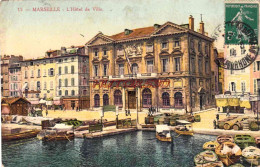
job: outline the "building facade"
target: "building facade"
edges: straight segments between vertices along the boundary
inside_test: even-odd
[[[22,82],[21,68],[20,63],[13,63],[15,64],[11,64],[9,68],[9,92],[10,92],[9,96],[12,97],[16,97],[20,96],[21,98],[22,94],[22,85],[21,80]]]
[[[23,92],[24,95],[31,103],[36,105],[41,103],[41,99],[45,101],[50,101],[45,104],[59,106],[62,108],[75,110],[78,109],[88,108],[89,104],[89,87],[88,82],[89,78],[88,69],[88,56],[84,55],[85,51],[84,47],[73,47],[68,48],[62,47],[62,50],[51,50],[47,51],[44,58],[25,60],[22,63],[22,75],[23,81],[22,81],[24,89]]]
[[[191,15],[189,19],[189,24],[179,25],[169,22],[162,25],[155,24],[155,26],[130,30],[126,28],[124,32],[110,36],[99,33],[86,44],[87,51],[90,58],[90,93],[91,103],[91,107],[95,109],[107,105],[114,105],[119,106],[122,110],[129,109],[137,109],[137,111],[145,110],[150,107],[155,107],[159,110],[176,111],[196,111],[210,107],[214,103],[215,87],[213,79],[212,81],[211,61],[214,57],[213,44],[213,40],[205,35],[203,22],[200,23],[200,32],[194,32],[194,19]]]
[[[1,57],[1,93],[2,97],[8,97],[10,96],[9,85],[10,84],[9,81],[9,67],[13,64],[23,60],[23,58],[22,56],[18,56],[10,55],[12,56],[6,55],[2,56]]]

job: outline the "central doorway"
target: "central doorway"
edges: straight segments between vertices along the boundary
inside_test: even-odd
[[[128,91],[128,108],[131,109],[136,109],[136,92],[134,91]]]

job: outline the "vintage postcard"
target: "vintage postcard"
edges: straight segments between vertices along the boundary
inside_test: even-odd
[[[259,0],[127,0],[0,0],[0,40],[1,76],[1,165],[5,167],[116,167],[179,167],[247,167],[260,166],[260,67],[259,44]]]

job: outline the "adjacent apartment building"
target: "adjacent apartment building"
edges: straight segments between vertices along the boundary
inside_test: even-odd
[[[66,109],[83,109],[89,107],[89,87],[88,82],[89,78],[88,65],[88,57],[85,53],[85,49],[84,46],[73,46],[68,48],[62,47],[61,50],[50,50],[46,52],[45,57],[36,59],[31,59],[25,60],[21,62],[22,79],[23,87],[24,87],[23,94],[31,103],[36,105],[40,103],[41,99],[52,102],[48,104],[52,104],[60,106]]]
[[[204,23],[200,21],[200,27],[199,32],[194,31],[194,19],[191,15],[189,19],[189,24],[178,25],[171,22],[167,22],[162,25],[156,24],[154,26],[134,29],[127,29],[123,32],[109,36],[102,33],[99,33],[88,42],[86,44],[87,51],[89,56],[90,72],[90,95],[92,108],[98,108],[107,105],[116,105],[123,110],[128,109],[135,109],[138,111],[145,110],[150,107],[155,107],[159,110],[190,112],[208,108],[214,104],[215,86],[215,72],[210,69],[215,69],[216,63],[212,63],[215,56],[213,50],[214,48],[213,39],[207,36],[204,30]]]

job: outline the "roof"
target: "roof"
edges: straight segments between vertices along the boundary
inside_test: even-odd
[[[49,50],[46,52],[51,53],[58,51],[59,50]]]
[[[122,32],[111,36],[107,36],[117,41],[118,40],[129,39],[133,38],[148,37],[155,31],[155,29],[152,25],[151,27],[139,28],[130,30],[133,32],[129,33],[131,34],[125,35],[125,32]]]
[[[16,102],[21,99],[24,101],[28,103],[30,103],[27,99],[20,97],[15,97],[11,98],[2,98],[1,103],[6,102],[4,103],[11,104],[12,104]]]

